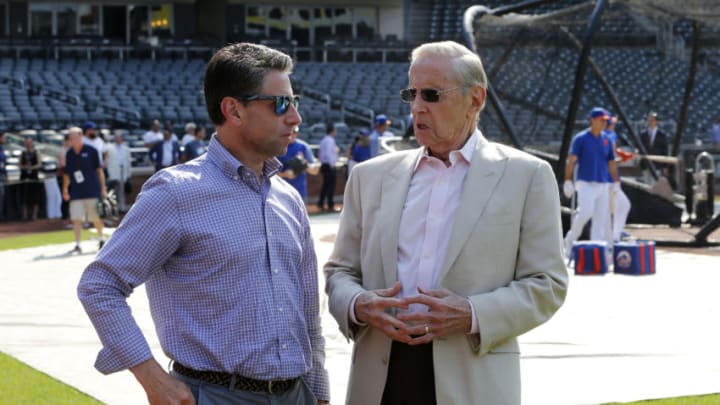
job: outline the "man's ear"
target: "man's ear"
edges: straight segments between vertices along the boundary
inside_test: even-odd
[[[237,125],[243,122],[242,113],[244,112],[240,110],[244,109],[241,104],[236,100],[230,97],[226,97],[222,99],[220,107],[224,117],[227,121],[231,121]]]
[[[482,110],[483,107],[486,101],[487,93],[486,89],[478,85],[476,85],[471,88],[472,104],[473,108],[478,111]]]

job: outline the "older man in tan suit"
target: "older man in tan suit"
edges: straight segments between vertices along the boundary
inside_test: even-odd
[[[330,310],[344,334],[355,341],[347,399],[348,404],[520,404],[520,354],[516,337],[548,320],[564,301],[568,280],[563,255],[558,187],[549,164],[517,150],[487,141],[475,127],[486,98],[487,80],[479,57],[453,41],[424,44],[413,51],[409,75],[410,88],[401,92],[402,100],[411,104],[415,134],[422,148],[385,155],[357,165],[349,178],[336,244],[325,269]]]

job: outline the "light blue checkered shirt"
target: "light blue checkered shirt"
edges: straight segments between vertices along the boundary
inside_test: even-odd
[[[303,375],[318,399],[329,399],[329,382],[324,366],[324,345],[319,314],[318,268],[307,215],[302,200],[291,186],[274,175],[280,166],[278,159],[266,160],[262,182],[236,159],[213,136],[206,155],[188,163],[160,171],[146,182],[136,202],[94,262],[85,269],[78,288],[78,294],[103,344],[95,365],[104,374],[129,368],[151,358],[152,353],[125,300],[137,286],[145,282],[152,315],[163,350],[171,358],[193,369],[229,372],[264,380],[287,379]]]

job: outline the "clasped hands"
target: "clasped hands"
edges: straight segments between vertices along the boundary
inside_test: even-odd
[[[456,334],[464,334],[470,332],[472,324],[472,311],[467,298],[454,293],[446,289],[425,290],[418,287],[418,294],[401,298],[396,297],[402,288],[400,282],[396,282],[392,288],[366,291],[358,295],[354,309],[357,320],[381,331],[391,339],[411,345],[427,344],[436,338]],[[429,309],[425,312],[401,312],[394,315],[390,313],[392,308],[403,310],[407,310],[411,304],[423,304]]]

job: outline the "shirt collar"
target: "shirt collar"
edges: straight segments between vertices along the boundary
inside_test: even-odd
[[[218,167],[219,167],[225,176],[235,179],[245,170],[249,170],[224,147],[216,138],[216,133],[213,133],[207,149],[207,157]],[[263,176],[269,178],[277,173],[282,166],[281,162],[276,158],[272,158],[264,161],[263,172]]]
[[[454,165],[458,162],[458,159],[462,158],[469,164],[471,161],[480,136],[480,131],[476,128],[463,146],[463,147],[458,150],[450,151],[449,158],[452,167]],[[431,157],[429,154],[427,147],[423,147],[421,158],[417,160],[414,170],[415,172],[421,162]]]

